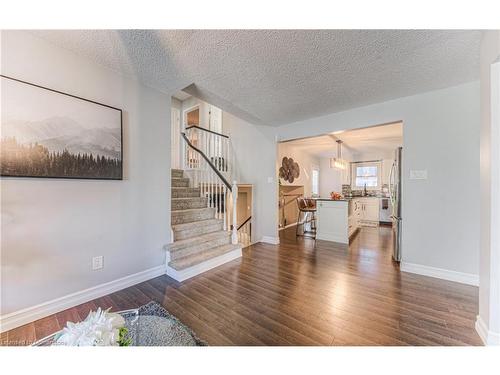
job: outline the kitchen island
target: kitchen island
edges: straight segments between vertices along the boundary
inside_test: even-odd
[[[317,212],[317,229],[316,238],[320,240],[326,240],[345,244],[349,244],[349,241],[361,226],[378,226],[378,218],[379,198],[371,197],[356,198],[337,200],[333,200],[329,198],[316,198]]]
[[[326,198],[320,198],[316,200],[317,210],[317,229],[316,238],[320,240],[324,240],[347,244],[349,243],[349,200],[334,200]]]

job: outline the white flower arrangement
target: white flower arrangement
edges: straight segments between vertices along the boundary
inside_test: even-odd
[[[110,313],[109,310],[102,310],[99,307],[97,311],[91,311],[83,322],[76,323],[68,322],[66,326],[55,338],[55,345],[76,346],[126,346],[130,345],[130,340],[126,338],[127,330],[124,326],[125,322],[124,318],[120,315],[115,313]]]

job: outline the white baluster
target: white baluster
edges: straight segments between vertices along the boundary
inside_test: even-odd
[[[212,155],[213,137],[213,136],[210,132],[209,134],[209,144],[207,156],[208,156],[209,160],[211,160]]]
[[[196,168],[197,153],[193,150],[192,149],[191,164],[192,164],[191,168]],[[194,146],[197,133],[196,135],[196,130],[194,127],[192,130],[192,138],[191,142]]]
[[[224,160],[225,164],[225,168],[226,174],[228,177],[230,176],[229,171],[228,161],[229,157],[229,139],[227,138],[225,138],[225,158]]]
[[[188,147],[188,152],[186,154],[186,163],[189,170],[191,167],[190,162],[191,158],[190,157],[192,150],[192,149]],[[188,129],[187,132],[187,137],[190,142],[191,140],[191,129]]]
[[[218,187],[219,185],[218,180],[215,176],[214,178],[215,179],[214,183],[215,183],[214,189],[215,193],[214,198],[215,202],[216,214],[217,219],[219,219],[218,202]]]
[[[218,170],[217,163],[218,145],[218,137],[215,135],[213,135],[214,139],[214,143],[213,158],[214,158],[213,163],[216,167]]]
[[[232,206],[233,204],[232,210],[233,214],[232,215],[232,224],[233,224],[231,240],[232,240],[232,244],[237,244],[238,242],[237,225],[237,203],[238,189],[237,182],[233,180],[232,191]]]
[[[227,190],[225,185],[223,185],[223,195],[222,193],[223,201],[223,207],[224,205],[223,214],[223,230],[226,231],[227,229],[227,214],[226,216],[227,210]]]
[[[206,184],[205,189],[205,195],[207,195],[208,191],[208,176],[209,172],[208,170],[209,166],[207,162],[205,160],[205,180]],[[204,144],[205,142],[204,149],[205,155],[207,155],[208,151],[208,136],[205,136]]]
[[[224,175],[227,177],[226,170],[226,149],[227,149],[226,145],[226,141],[227,139],[223,137],[221,137],[221,141],[222,147],[221,151],[222,157],[222,163],[221,167]]]
[[[227,223],[226,230],[230,227],[230,216],[229,201],[231,197],[230,196],[229,190],[228,189],[226,196],[226,219]]]
[[[193,150],[193,168],[195,168],[197,167],[199,154]],[[193,137],[192,144],[196,147],[197,144],[198,132],[196,128],[194,128],[193,131]]]
[[[197,129],[197,136],[196,147],[200,148],[201,135],[201,131]],[[197,155],[197,168],[200,168],[201,160],[202,157],[201,156],[198,152]]]
[[[206,183],[205,178],[206,161],[203,158],[201,168],[201,176],[203,188],[204,188]],[[206,135],[203,135],[203,138],[201,144],[201,150],[205,153],[204,146]],[[204,190],[202,195],[205,196],[204,192]]]
[[[212,178],[213,174],[211,173],[209,173],[209,195],[210,207],[213,207],[213,203],[214,203],[212,198],[213,196],[213,187]]]
[[[202,159],[200,169],[201,178],[202,182],[202,186],[206,185],[205,184],[205,171],[204,173],[206,163],[205,159]],[[205,138],[205,134],[203,134],[201,139],[200,146],[200,150],[204,152],[205,152],[204,148]],[[202,194],[202,196],[205,196],[205,194]]]
[[[217,214],[217,218],[220,219],[221,219],[220,215],[221,211],[220,203],[220,191],[221,185],[219,180],[217,180]]]
[[[230,156],[230,143],[229,139],[227,139],[226,146],[227,146],[226,151],[226,167],[228,176],[231,176],[230,171],[230,166],[229,162]]]
[[[218,196],[219,202],[219,218],[222,219],[223,219],[223,212],[222,207],[223,209],[222,199],[222,195],[223,183],[219,181],[219,192]]]
[[[184,140],[183,164],[184,170],[188,169],[188,165],[187,162],[188,158],[187,155],[189,152],[189,147]],[[189,139],[188,135],[188,131],[186,130],[185,134],[187,138],[188,139]]]

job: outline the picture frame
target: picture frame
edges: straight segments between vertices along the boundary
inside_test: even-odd
[[[123,180],[123,111],[119,108],[71,94],[8,76],[0,74],[2,94],[2,110],[0,128],[0,176],[5,177],[114,180]]]

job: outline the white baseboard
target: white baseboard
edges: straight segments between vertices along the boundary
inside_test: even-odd
[[[476,330],[481,339],[485,345],[500,345],[500,333],[496,333],[488,330],[488,328],[482,318],[478,315],[476,320],[475,327]]]
[[[479,275],[465,273],[449,270],[427,266],[413,263],[401,262],[400,267],[401,271],[442,279],[475,286],[479,286]]]
[[[279,237],[265,236],[263,236],[260,242],[269,243],[269,244],[278,245],[280,242]]]
[[[207,260],[203,262],[187,268],[183,270],[179,271],[172,268],[167,265],[166,270],[166,274],[171,277],[177,281],[181,282],[202,273],[238,258],[242,257],[242,247],[236,249],[216,257]]]
[[[0,316],[0,333],[23,325],[81,304],[148,280],[165,274],[165,266],[162,265],[118,279],[93,287],[61,297],[47,302]]]

